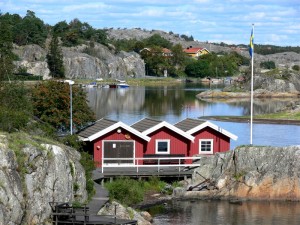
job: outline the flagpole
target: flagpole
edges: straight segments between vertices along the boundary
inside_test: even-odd
[[[250,115],[250,145],[252,145],[253,141],[253,136],[252,138],[253,134],[253,82],[254,84],[253,79],[253,72],[254,56],[254,44],[253,44],[252,49],[251,66],[251,107],[250,112],[251,110]],[[254,24],[252,24],[252,36],[251,38],[255,37],[254,36]],[[253,39],[252,42],[253,43]]]

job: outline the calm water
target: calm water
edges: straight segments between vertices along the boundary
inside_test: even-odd
[[[222,225],[300,225],[300,203],[296,202],[245,202],[241,205],[231,204],[226,201],[196,201],[192,202],[188,201],[174,201],[169,204],[160,208],[161,213],[156,214],[153,225]]]
[[[211,102],[201,101],[195,98],[195,95],[202,91],[209,89],[205,86],[181,85],[174,87],[131,87],[127,89],[115,89],[95,88],[87,89],[88,97],[91,108],[95,111],[97,119],[104,117],[123,122],[130,125],[146,117],[157,118],[155,119],[164,120],[172,124],[180,121],[188,117],[193,118],[198,118],[202,116],[221,115],[250,115],[250,105],[249,101],[222,102]],[[240,205],[229,204],[227,201],[204,201],[192,202],[188,201],[180,202],[176,201],[166,206],[160,206],[163,211],[155,215],[154,220],[155,225],[240,225],[300,225],[300,203],[284,202],[247,202]],[[258,145],[284,146],[291,145],[300,145],[300,126],[282,125],[253,124],[253,144]],[[248,123],[239,123],[211,121],[238,136],[238,141],[231,141],[231,149],[239,145],[249,144],[249,136],[250,128]],[[254,114],[274,112],[293,101],[289,99],[283,100],[262,100],[254,102]]]
[[[193,118],[198,118],[202,116],[223,115],[250,115],[250,103],[246,100],[241,100],[230,102],[214,102],[202,101],[195,98],[195,95],[202,91],[206,90],[210,87],[197,85],[179,85],[174,87],[131,87],[127,89],[92,88],[87,89],[89,104],[96,114],[97,119],[104,117],[123,122],[130,125],[146,117],[157,118],[155,119],[164,120],[172,124],[180,121],[188,117]],[[253,124],[253,144],[259,145],[285,146],[290,145],[300,145],[300,126],[286,125]],[[238,136],[238,140],[230,142],[232,149],[240,145],[249,144],[250,134],[250,125],[246,123],[239,123],[212,121],[214,123]],[[254,102],[254,114],[269,113],[274,112],[293,101],[290,99],[282,100],[260,100]]]

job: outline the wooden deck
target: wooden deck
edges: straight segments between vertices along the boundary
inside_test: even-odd
[[[78,224],[83,225],[112,225],[110,224],[119,225],[132,225],[130,224],[136,225],[138,221],[134,220],[119,219],[115,217],[117,216],[102,216],[94,214],[90,214],[89,209],[90,208],[85,206],[83,207],[74,207],[68,203],[65,203],[51,202],[50,205],[52,209],[51,218],[52,216],[52,224],[55,225],[69,225],[67,224],[74,225]]]
[[[159,177],[166,177],[183,178],[187,178],[191,177],[196,167],[187,167],[172,165],[160,165],[159,167],[154,165],[151,166],[149,165],[136,168],[138,167],[127,167],[119,166],[103,168],[97,168],[97,169],[93,171],[93,174],[94,180],[99,180],[108,178],[123,177],[140,178],[156,176]]]
[[[149,156],[151,157],[139,158],[103,158],[102,162],[100,167],[95,170],[93,175],[99,179],[114,177],[124,176],[131,177],[149,177],[153,176],[164,177],[179,177],[184,178],[192,176],[194,169],[200,166],[197,162],[201,157],[163,157],[157,157]],[[183,163],[187,160],[193,160],[193,163],[189,164]],[[104,163],[107,159],[110,163]],[[128,163],[121,163],[126,162]]]

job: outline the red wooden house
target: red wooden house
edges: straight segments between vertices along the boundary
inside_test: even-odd
[[[184,163],[188,164],[192,163],[192,159],[182,160],[174,159],[181,157],[191,157],[196,155],[209,154],[213,154],[217,152],[222,152],[230,150],[230,139],[236,140],[238,138],[229,132],[209,122],[195,119],[186,119],[174,125],[162,121],[146,118],[130,126],[123,123],[107,119],[101,119],[92,125],[86,128],[78,134],[81,139],[87,143],[87,149],[93,156],[97,166],[100,167],[104,164],[136,164],[157,163],[157,161],[139,160],[138,162],[136,158],[166,158],[160,163]]]
[[[210,122],[196,119],[188,118],[179,122],[174,126],[195,137],[194,143],[191,143],[190,152],[191,155],[210,155],[214,154],[218,152],[224,152],[230,150],[230,139],[237,140],[237,136],[225,130]]]
[[[93,124],[77,134],[81,139],[87,143],[87,147],[88,151],[92,154],[97,167],[101,167],[103,163],[104,164],[135,164],[134,159],[137,158],[142,158],[143,154],[146,144],[150,141],[149,137],[132,128],[124,123],[111,120],[107,119],[100,119]],[[132,160],[115,160],[118,159],[122,159],[123,158],[132,158]]]
[[[155,120],[153,119],[146,118],[132,125],[131,127],[139,131],[143,134],[151,138],[151,139],[147,144],[146,148],[144,152],[144,157],[186,157],[190,156],[189,151],[191,144],[194,140],[193,136],[164,121]],[[175,159],[171,161],[173,162],[179,161]]]

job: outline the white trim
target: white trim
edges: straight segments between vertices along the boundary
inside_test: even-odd
[[[151,138],[127,125],[122,122],[118,122],[114,124],[88,137],[83,139],[85,141],[92,141],[108,133],[121,127],[122,128],[128,131],[145,140],[148,142],[149,142]]]
[[[165,121],[164,121],[150,128],[149,129],[142,132],[144,135],[148,135],[153,132],[163,127],[166,127],[171,130],[179,134],[189,140],[193,142],[194,142],[194,137],[190,134],[186,132],[185,132],[178,128],[170,124]]]
[[[199,139],[199,154],[212,154],[214,153],[213,149],[214,145],[214,139]],[[209,151],[201,151],[201,143],[205,141],[206,142],[208,142],[208,140],[211,144],[211,150]]]
[[[170,154],[170,139],[156,139],[155,142],[155,153],[158,154]],[[167,152],[162,152],[158,151],[158,142],[167,142]]]
[[[133,142],[133,156],[132,161],[134,162],[130,163],[123,163],[126,165],[131,165],[135,164],[135,141],[133,140],[103,140],[102,143],[102,154],[101,165],[104,165],[104,159],[105,159],[104,154],[104,143],[107,142]],[[116,165],[119,163],[107,163],[105,165]],[[116,159],[118,159],[117,156]]]
[[[185,132],[191,135],[206,127],[209,127],[219,132],[232,139],[236,141],[238,138],[237,136],[222,128],[208,121],[207,121],[203,123]]]

